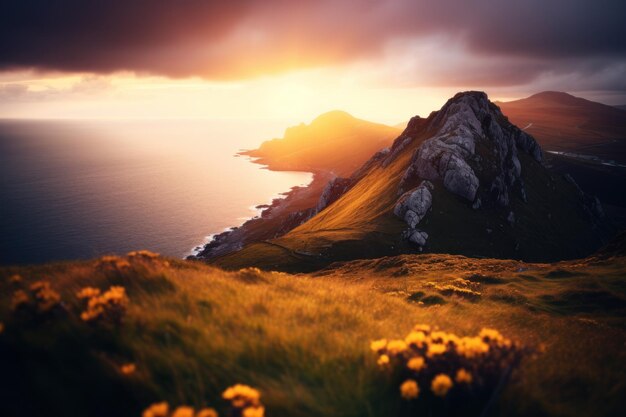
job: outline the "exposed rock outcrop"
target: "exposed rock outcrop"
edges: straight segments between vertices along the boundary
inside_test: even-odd
[[[423,219],[432,203],[433,183],[442,185],[445,190],[459,197],[476,210],[492,207],[500,207],[506,210],[504,217],[511,226],[515,223],[515,213],[509,207],[513,198],[517,197],[523,202],[527,201],[527,192],[522,176],[522,166],[519,154],[524,153],[541,164],[543,160],[542,149],[532,137],[510,123],[497,106],[490,102],[486,94],[482,92],[464,92],[456,95],[445,104],[440,111],[432,113],[427,119],[416,117],[412,119],[403,133],[394,143],[382,166],[388,165],[411,145],[414,137],[421,136],[425,138],[414,151],[410,162],[403,175],[398,188],[399,197],[393,212],[410,226],[404,237],[422,247],[427,237],[414,232],[417,225]],[[597,214],[602,213],[595,201],[589,200],[589,210]]]
[[[316,207],[316,213],[321,211],[328,206],[338,199],[352,186],[354,182],[352,179],[346,178],[336,177],[328,182],[321,195],[319,199],[318,203]]]
[[[481,198],[482,204],[491,201],[503,206],[508,206],[511,193],[516,192],[525,199],[524,185],[521,179],[521,166],[518,155],[519,151],[529,153],[537,162],[543,159],[540,147],[533,138],[508,122],[497,107],[489,101],[485,93],[477,92],[457,93],[428,123],[426,128],[432,136],[423,142],[414,154],[412,162],[404,176],[401,186],[417,178],[433,181],[441,180],[447,190],[473,203],[476,199],[480,187],[485,197]]]
[[[424,232],[417,230],[416,227],[428,212],[432,204],[432,196],[431,192],[434,188],[433,184],[428,181],[423,181],[419,186],[412,190],[408,191],[401,196],[394,207],[394,214],[404,220],[409,227],[405,234],[408,239],[420,246],[424,246],[428,235]]]

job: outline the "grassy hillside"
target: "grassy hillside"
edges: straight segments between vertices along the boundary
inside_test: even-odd
[[[371,339],[403,337],[416,323],[426,323],[460,335],[475,335],[482,327],[493,327],[536,352],[526,357],[502,392],[497,393],[491,412],[496,415],[607,416],[620,414],[625,406],[626,380],[624,344],[626,340],[626,258],[580,260],[550,265],[438,255],[408,256],[339,264],[313,275],[292,275],[248,269],[230,273],[198,263],[168,260],[141,254],[129,257],[0,269],[0,367],[4,383],[0,396],[0,416],[138,416],[151,403],[166,400],[172,405],[212,406],[227,416],[227,404],[219,397],[223,389],[239,382],[260,389],[267,416],[395,416],[416,411],[400,398],[398,373],[379,367],[369,347]],[[124,287],[129,304],[87,323],[84,303],[75,294],[86,286],[105,291],[112,286]],[[51,288],[35,290],[39,300],[32,299],[32,283],[47,281]],[[21,290],[27,299],[14,295]]]
[[[527,98],[508,102],[497,102],[503,113],[515,124],[537,139],[541,146],[551,150],[570,150],[593,143],[602,142],[608,139],[626,139],[626,111],[559,92],[543,92]]]
[[[390,145],[393,140],[401,133],[401,129],[358,119],[342,111],[332,111],[319,116],[308,125],[303,124],[287,129],[283,138],[279,138],[264,142],[259,149],[243,152],[243,154],[258,158],[256,162],[268,165],[273,170],[322,171],[334,172],[338,176],[347,177],[364,163],[376,152]]]

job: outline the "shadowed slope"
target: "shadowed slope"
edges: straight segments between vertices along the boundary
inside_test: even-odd
[[[610,139],[626,139],[626,111],[610,106],[580,98],[561,92],[542,92],[526,98],[509,102],[496,102],[504,114],[515,124],[536,138],[543,147],[553,150],[570,149],[596,142],[601,142]]]

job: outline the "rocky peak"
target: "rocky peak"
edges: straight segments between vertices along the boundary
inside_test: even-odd
[[[410,129],[421,129],[426,138],[414,152],[410,163],[401,179],[398,194],[402,196],[397,204],[406,204],[407,195],[412,195],[411,201],[425,194],[422,190],[422,180],[427,180],[464,199],[476,209],[486,204],[508,207],[514,194],[526,201],[526,192],[522,177],[522,166],[519,157],[521,151],[540,163],[543,159],[542,150],[532,137],[510,123],[497,106],[490,101],[484,92],[459,92],[445,104],[440,111],[431,114],[428,119],[412,119],[404,133],[393,145],[391,156],[397,155],[413,140]],[[412,230],[416,227],[415,219],[424,217],[424,212],[417,216],[410,210],[397,209]],[[416,206],[424,206],[416,201]]]
[[[498,107],[489,101],[486,94],[482,92],[465,92],[456,95],[446,103],[440,111],[430,116],[425,128],[429,138],[424,141],[415,152],[411,163],[402,180],[400,192],[406,191],[406,187],[424,179],[432,181],[441,180],[447,190],[473,203],[478,197],[483,201],[492,200],[502,206],[508,206],[511,192],[517,192],[525,199],[524,185],[521,181],[521,167],[518,152],[525,152],[538,161],[542,161],[542,151],[533,138],[513,125],[503,116]],[[479,194],[479,187],[483,192]]]

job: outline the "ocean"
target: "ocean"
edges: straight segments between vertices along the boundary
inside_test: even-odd
[[[26,264],[90,258],[106,254],[123,254],[131,250],[146,249],[169,256],[181,258],[191,253],[193,248],[206,242],[207,236],[237,225],[256,214],[255,205],[267,203],[293,186],[309,184],[313,175],[303,172],[274,172],[252,163],[247,158],[234,156],[238,150],[257,147],[263,140],[282,136],[287,123],[278,121],[143,120],[139,121],[70,121],[2,120],[0,124],[0,264]]]

